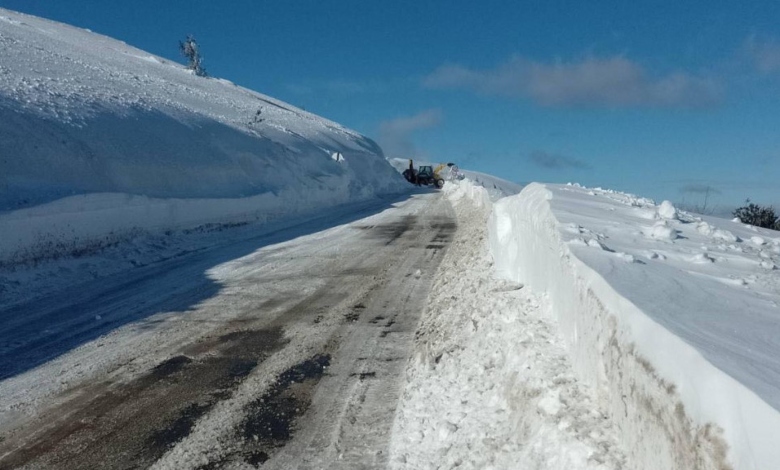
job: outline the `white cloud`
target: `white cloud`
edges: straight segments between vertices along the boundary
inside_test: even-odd
[[[474,70],[458,65],[446,65],[439,68],[423,80],[424,86],[432,88],[458,88],[471,89],[483,94],[523,98],[529,98],[544,106],[577,107],[700,107],[713,105],[721,99],[721,88],[715,80],[682,72],[676,72],[660,77],[650,77],[642,66],[622,56],[614,56],[607,58],[588,57],[578,62],[557,61],[550,63],[543,63],[519,57],[515,57],[493,69],[485,70]]]
[[[382,122],[380,126],[380,131],[395,133],[408,133],[420,129],[432,127],[438,124],[441,120],[441,111],[437,109],[429,109],[412,116],[406,117],[402,117],[387,121]]]
[[[415,148],[410,136],[416,131],[429,128],[434,127],[440,123],[443,115],[439,109],[428,109],[412,116],[398,118],[382,122],[379,128],[379,143],[386,155],[396,157],[416,156]]]
[[[563,155],[538,150],[531,153],[529,157],[530,161],[538,166],[548,169],[589,169],[592,167],[589,163],[579,159]]]
[[[780,41],[769,38],[762,38],[752,35],[745,41],[744,48],[756,69],[760,72],[767,73],[780,72]]]

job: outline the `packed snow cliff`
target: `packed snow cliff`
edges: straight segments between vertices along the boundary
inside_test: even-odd
[[[776,469],[780,460],[780,288],[780,233],[726,220],[698,216],[678,211],[668,202],[657,205],[650,200],[608,190],[583,188],[577,185],[529,185],[518,195],[496,202],[489,222],[491,248],[497,271],[503,277],[547,294],[576,371],[599,393],[600,404],[615,421],[629,460],[642,469]]]
[[[408,186],[388,164],[375,142],[335,123],[220,79],[197,77],[185,67],[89,31],[0,8],[0,266],[108,243],[137,232],[192,227],[200,224],[264,220],[404,190]]]

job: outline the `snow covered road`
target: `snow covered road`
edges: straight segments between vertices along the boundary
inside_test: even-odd
[[[80,285],[77,289],[0,311],[4,328],[0,396],[0,468],[119,468],[136,467],[177,468],[235,468],[262,463],[273,468],[318,468],[338,462],[341,468],[373,466],[386,462],[393,416],[412,339],[432,278],[456,228],[450,203],[436,194],[418,194],[379,213],[379,206],[361,208],[368,217],[315,232],[301,227],[198,252]]]

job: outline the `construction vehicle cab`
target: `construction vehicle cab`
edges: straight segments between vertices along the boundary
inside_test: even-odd
[[[442,188],[444,184],[444,179],[437,173],[444,165],[440,165],[434,170],[433,166],[426,165],[420,166],[417,172],[417,180],[419,184],[426,185],[432,185],[437,188]]]
[[[433,186],[440,189],[444,186],[445,178],[439,173],[442,169],[455,164],[440,164],[435,169],[430,165],[423,165],[416,169],[415,170],[413,160],[409,159],[409,168],[405,169],[402,174],[410,183],[420,185]]]

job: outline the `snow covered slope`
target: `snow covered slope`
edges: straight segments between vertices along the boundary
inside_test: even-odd
[[[518,195],[495,203],[490,225],[491,243],[496,267],[502,276],[548,293],[576,370],[595,387],[621,429],[620,435],[631,459],[643,468],[774,469],[780,460],[780,275],[780,233],[715,218],[697,217],[677,211],[668,201],[656,206],[652,201],[613,191],[567,186],[531,184]]]
[[[379,147],[369,139],[332,122],[221,79],[197,77],[182,66],[89,31],[0,8],[0,264],[43,256],[48,252],[78,249],[90,244],[105,243],[138,229],[168,229],[214,222],[265,219],[407,189],[405,183],[386,162]]]

